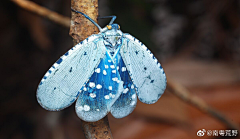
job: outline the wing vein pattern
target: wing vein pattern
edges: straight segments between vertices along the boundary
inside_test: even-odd
[[[100,35],[92,35],[72,48],[61,57],[48,71],[44,76],[39,85],[37,92],[37,99],[41,106],[48,110],[60,110],[65,108],[71,105],[75,101],[92,74],[93,74],[95,67],[99,64],[101,60],[105,55],[106,49],[103,43],[102,43]]]
[[[132,36],[128,34],[124,34],[122,47],[120,51],[121,55],[123,59],[124,63],[127,63],[126,66],[130,76],[136,89],[139,100],[145,103],[150,104],[154,103],[160,98],[164,91],[166,87],[166,78],[165,73],[163,69],[158,61],[147,47],[138,40]]]

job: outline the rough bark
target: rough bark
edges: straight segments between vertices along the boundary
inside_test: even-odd
[[[73,39],[74,45],[75,45],[88,37],[93,34],[97,34],[99,32],[97,27],[82,15],[74,12],[72,12],[71,23],[70,27],[70,31],[69,33],[70,35]],[[72,0],[71,3],[71,7],[76,10],[86,14],[96,22],[97,22],[98,12],[98,1],[96,0]]]
[[[73,38],[73,41],[74,45],[75,45],[88,37],[93,34],[97,34],[99,32],[97,27],[82,15],[74,12],[72,12],[71,22],[69,35]],[[96,122],[88,122],[82,121],[82,125],[83,129],[86,139],[111,139],[113,138],[111,132],[107,116],[102,119]],[[97,22],[98,12],[98,0],[72,0],[71,3],[71,7],[76,10],[84,13]]]

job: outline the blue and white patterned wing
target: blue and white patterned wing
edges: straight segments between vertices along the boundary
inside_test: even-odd
[[[111,109],[111,114],[116,118],[122,118],[128,115],[133,111],[136,106],[137,102],[136,92],[134,88],[134,86],[126,69],[126,65],[124,64],[123,60],[119,54],[118,68],[118,71],[121,77],[121,79],[123,82],[123,90],[121,95],[120,96],[112,106]]]
[[[160,97],[163,94],[166,87],[166,77],[164,71],[161,66],[160,64],[147,47],[144,45],[138,40],[132,36],[128,34],[124,34],[122,46],[120,52],[121,55],[126,66],[130,76],[135,86],[139,100],[145,103],[150,104],[155,103]]]
[[[55,111],[56,110],[60,110],[65,108],[72,104],[76,100],[84,85],[86,84],[93,73],[95,67],[99,64],[101,60],[105,55],[106,49],[104,45],[100,39],[103,39],[98,35],[93,35],[86,39],[82,42],[75,46],[66,53],[50,68],[41,81],[38,87],[37,94],[37,99],[41,106],[46,109]]]
[[[120,77],[119,73],[117,72],[117,68],[115,63],[108,52],[106,52],[105,56],[100,63],[95,69],[95,71],[86,85],[83,89],[83,92],[80,94],[75,106],[77,115],[84,121],[93,122],[97,121],[103,118],[109,112],[111,107],[114,103],[119,97],[123,90],[123,82]]]

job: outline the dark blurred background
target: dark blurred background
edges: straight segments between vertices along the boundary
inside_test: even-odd
[[[163,66],[168,77],[186,87],[194,94],[225,115],[232,121],[240,126],[240,20],[240,0],[123,0],[119,1],[99,0],[99,16],[116,15],[117,17],[116,22],[121,26],[121,30],[134,36],[143,42],[156,56]],[[59,112],[49,112],[40,107],[35,97],[38,84],[45,73],[53,63],[73,45],[71,37],[69,35],[69,29],[61,26],[46,19],[20,8],[10,1],[1,1],[0,4],[0,42],[1,46],[0,57],[0,74],[1,78],[0,83],[0,139],[84,139],[80,121],[75,113],[74,105]],[[227,129],[222,123],[182,101],[169,92],[166,92],[156,104],[150,105],[145,105],[138,101],[138,106],[132,114],[122,119],[116,119],[109,115],[109,119],[113,135],[115,139],[189,139],[197,138],[196,133],[199,129],[214,130]],[[70,17],[70,0],[32,0],[40,5],[65,16]],[[110,21],[102,20],[99,25],[104,26]],[[213,138],[220,138],[220,136]]]

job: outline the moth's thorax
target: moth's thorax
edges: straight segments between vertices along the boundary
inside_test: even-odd
[[[121,44],[122,42],[121,43],[122,34],[123,34],[119,27],[119,25],[115,24],[111,24],[113,25],[107,25],[109,26],[105,27],[106,29],[102,32],[101,33],[103,38],[103,42],[105,45],[105,46],[111,55],[113,56],[116,50]]]

